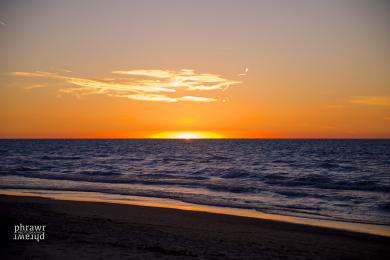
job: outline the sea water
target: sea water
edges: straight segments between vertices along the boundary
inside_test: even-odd
[[[135,140],[127,139],[105,140],[40,140],[0,140],[0,189],[31,189],[45,191],[64,191],[97,192],[109,195],[125,195],[165,198],[197,204],[257,210],[261,212],[310,218],[390,226],[390,140],[269,140],[253,139],[183,140]]]

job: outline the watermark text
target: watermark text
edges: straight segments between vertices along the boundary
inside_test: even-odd
[[[46,225],[27,225],[19,224],[14,226],[14,233],[13,240],[34,240],[38,242],[44,240],[45,240]]]

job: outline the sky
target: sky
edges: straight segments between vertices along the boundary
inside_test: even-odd
[[[0,138],[148,138],[191,137],[230,138],[390,138],[390,5],[389,1],[309,0],[229,0],[116,0],[108,1],[66,0],[0,0]]]

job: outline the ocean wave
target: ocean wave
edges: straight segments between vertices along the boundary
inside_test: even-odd
[[[75,185],[97,191],[172,198],[198,203],[250,208],[287,214],[311,214],[319,216],[336,216],[343,219],[386,222],[390,217],[388,202],[390,198],[390,141],[384,140],[196,140],[192,142],[147,140],[0,140],[0,175],[2,187],[9,186],[15,181],[18,187],[36,187],[43,183],[52,183],[41,188],[63,188],[65,183],[71,182]],[[133,191],[136,185],[143,185],[144,190]],[[181,193],[184,188],[188,193]],[[205,194],[197,195],[201,191]]]
[[[40,159],[45,160],[80,160],[84,158],[85,157],[75,156],[50,156],[46,155],[41,157],[40,158]]]

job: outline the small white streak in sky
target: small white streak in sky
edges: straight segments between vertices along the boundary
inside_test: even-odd
[[[245,72],[244,73],[240,73],[239,76],[246,76],[249,70],[249,68],[245,68]]]

